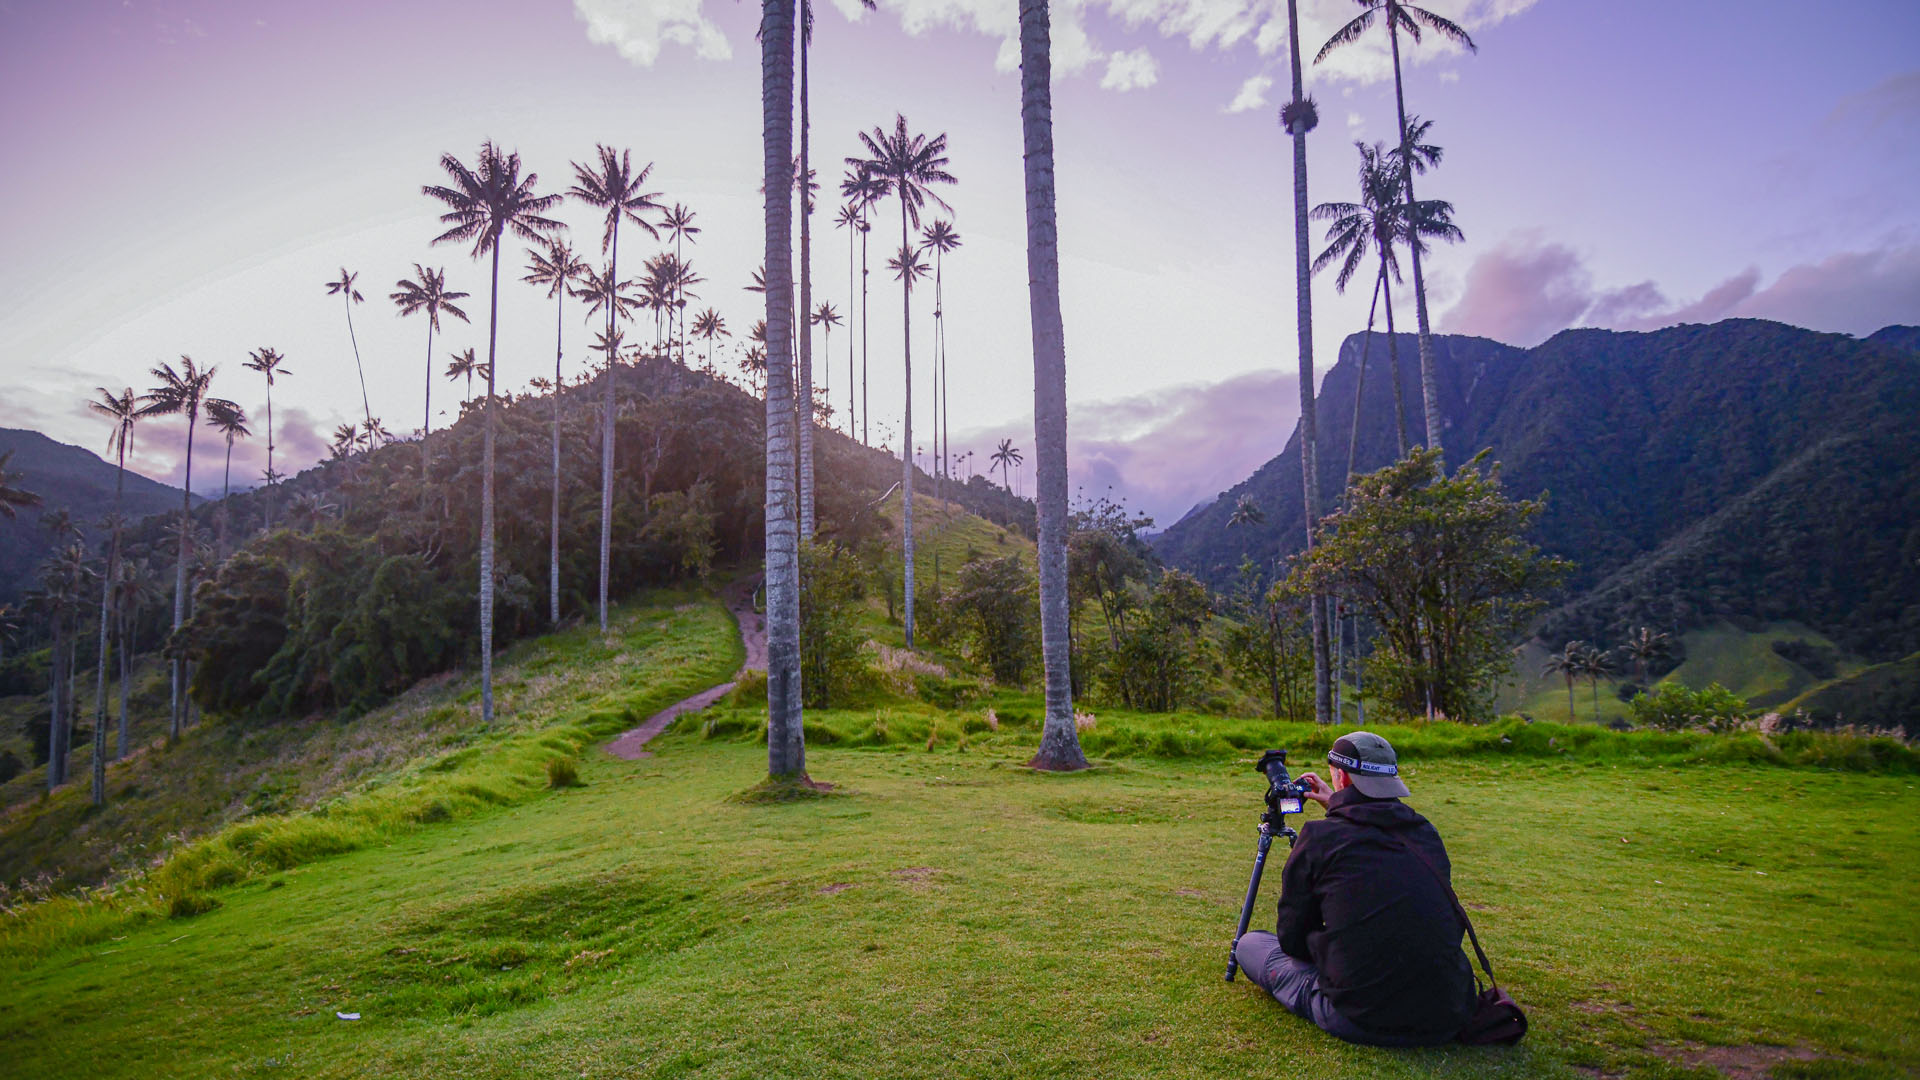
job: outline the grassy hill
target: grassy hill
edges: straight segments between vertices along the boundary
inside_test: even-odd
[[[1336,1044],[1219,973],[1248,868],[1261,786],[1247,766],[1258,747],[1284,744],[1313,762],[1335,732],[1282,722],[1096,709],[1081,718],[1093,771],[1049,777],[1019,767],[1038,739],[1039,700],[1014,687],[952,709],[907,695],[808,715],[809,768],[832,795],[773,805],[739,798],[765,770],[761,707],[742,694],[679,720],[642,761],[617,761],[592,747],[668,702],[727,676],[742,654],[718,603],[686,594],[661,594],[624,610],[614,638],[581,629],[517,644],[499,666],[500,713],[492,729],[477,726],[470,675],[435,678],[366,716],[248,725],[211,722],[115,771],[115,803],[97,816],[71,788],[0,820],[0,851],[19,868],[73,849],[136,874],[93,899],[8,897],[0,935],[0,1036],[12,1075],[107,1077],[296,1073],[305,1076],[1301,1076],[1691,1076],[1702,1061],[1778,1064],[1777,1077],[1897,1077],[1920,1063],[1920,1033],[1903,1007],[1920,981],[1920,931],[1906,908],[1919,880],[1920,755],[1897,743],[1823,734],[1620,733],[1548,723],[1386,728],[1406,761],[1415,805],[1440,825],[1503,981],[1532,1011],[1535,1033],[1516,1051],[1381,1052]],[[133,838],[164,805],[195,839]],[[552,761],[575,762],[582,786],[549,786]],[[1268,879],[1259,919],[1270,920],[1277,879]]]
[[[1818,723],[1840,722],[1878,728],[1904,728],[1910,736],[1920,729],[1920,652],[1902,659],[1856,670],[1816,686],[1798,695],[1781,708],[1786,713],[1804,713]]]

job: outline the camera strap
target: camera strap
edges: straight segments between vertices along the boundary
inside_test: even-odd
[[[1437,882],[1442,885],[1451,903],[1455,913],[1462,923],[1481,967],[1485,972],[1491,986],[1497,989],[1498,985],[1485,952],[1478,941],[1472,922],[1447,879],[1424,853],[1401,837],[1385,829],[1379,829],[1384,836],[1403,850],[1415,856],[1432,874]]]

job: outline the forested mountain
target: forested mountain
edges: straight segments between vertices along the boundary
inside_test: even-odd
[[[113,507],[117,467],[89,450],[58,442],[36,431],[0,428],[0,455],[12,451],[7,470],[22,474],[18,485],[43,497],[42,506],[23,509],[12,519],[0,517],[0,602],[17,601],[32,587],[35,568],[56,548],[56,538],[42,526],[42,515],[67,510],[91,551],[105,534],[100,523]],[[129,471],[125,483],[125,511],[132,519],[180,507],[180,490]]]
[[[1530,350],[1458,335],[1434,338],[1447,458],[1454,466],[1489,448],[1509,493],[1549,500],[1536,532],[1542,547],[1577,563],[1560,607],[1541,624],[1543,639],[1619,640],[1628,626],[1649,623],[1680,630],[1710,620],[1799,619],[1868,658],[1889,659],[1920,649],[1920,438],[1912,427],[1920,406],[1920,330],[1891,326],[1864,340],[1757,320],[1730,320],[1643,333],[1571,329]],[[1236,487],[1155,538],[1161,557],[1223,587],[1245,555],[1267,562],[1303,547],[1298,430],[1281,454]],[[1357,334],[1343,343],[1339,361],[1322,381],[1318,477],[1327,506],[1337,499],[1348,453],[1361,346]],[[1398,449],[1385,336],[1375,335],[1368,357],[1356,466],[1361,472],[1386,464]],[[1421,434],[1415,338],[1402,334],[1398,344],[1411,437]],[[1267,514],[1262,526],[1227,526],[1239,495],[1251,495]]]

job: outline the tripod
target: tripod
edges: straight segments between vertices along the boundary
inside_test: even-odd
[[[1239,939],[1247,933],[1265,864],[1275,832],[1288,838],[1290,851],[1298,836],[1297,832],[1285,823],[1286,811],[1280,810],[1271,802],[1267,811],[1262,813],[1258,829],[1259,836],[1255,861],[1234,937],[1229,947],[1229,955],[1225,975],[1226,982],[1233,981],[1239,969],[1235,952]]]

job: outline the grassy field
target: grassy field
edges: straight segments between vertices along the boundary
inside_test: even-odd
[[[1688,1062],[1756,1062],[1780,1077],[1900,1077],[1920,1063],[1920,1027],[1910,1006],[1920,982],[1920,840],[1915,777],[1739,765],[1710,768],[1471,757],[1411,761],[1415,804],[1442,828],[1498,971],[1534,1017],[1534,1034],[1517,1050],[1377,1051],[1341,1045],[1293,1019],[1247,984],[1223,985],[1220,968],[1250,861],[1260,786],[1243,762],[1133,757],[1076,776],[1037,776],[1017,767],[1015,723],[968,748],[813,749],[812,774],[837,786],[832,797],[770,806],[734,801],[765,769],[755,741],[705,737],[691,716],[639,763],[587,755],[580,787],[546,794],[217,890],[218,908],[189,918],[147,918],[89,945],[7,960],[0,1012],[8,1075],[29,1076],[1196,1076],[1714,1076]]]

